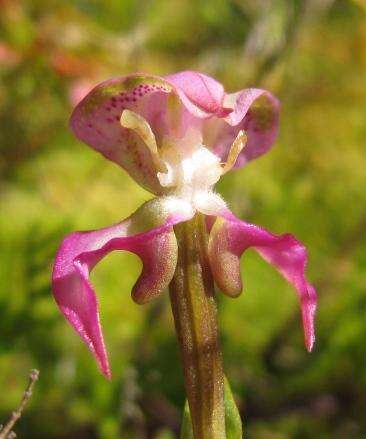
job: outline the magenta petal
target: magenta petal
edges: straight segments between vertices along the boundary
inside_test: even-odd
[[[161,194],[166,191],[161,187],[157,177],[157,170],[152,159],[151,153],[142,140],[133,130],[123,128],[120,123],[120,118],[123,111],[127,109],[137,113],[147,120],[156,138],[159,146],[164,137],[183,137],[188,128],[195,128],[200,131],[202,119],[212,115],[205,112],[212,110],[223,117],[228,113],[221,109],[221,104],[224,94],[222,86],[212,79],[201,74],[195,74],[195,79],[200,78],[201,89],[196,86],[189,89],[182,82],[185,73],[170,76],[166,79],[161,77],[141,73],[108,80],[100,84],[89,92],[73,111],[70,121],[71,128],[79,139],[123,168],[143,187],[156,194]]]
[[[176,86],[179,95],[186,107],[194,114],[198,117],[202,117],[214,115],[221,117],[226,116],[231,110],[226,109],[226,112],[222,105],[225,93],[222,85],[212,78],[202,73],[191,71],[183,71],[166,77],[167,80]]]
[[[300,300],[306,348],[311,351],[315,341],[314,320],[316,309],[316,292],[313,286],[306,279],[305,272],[307,261],[307,252],[302,243],[289,234],[277,236],[260,227],[240,220],[229,212],[222,218],[218,218],[210,234],[209,251],[210,261],[215,280],[221,290],[228,295],[234,296],[239,295],[242,287],[239,258],[246,249],[253,247],[264,259],[275,267],[297,290]]]
[[[94,355],[102,371],[106,376],[110,378],[110,371],[99,318],[98,305],[95,294],[89,279],[89,273],[93,268],[105,255],[114,250],[126,250],[134,253],[141,258],[143,265],[142,272],[132,291],[133,299],[139,303],[143,303],[158,295],[167,287],[173,276],[175,269],[177,254],[177,245],[172,225],[186,218],[182,214],[171,214],[166,211],[161,200],[157,199],[144,204],[137,212],[119,224],[99,230],[87,232],[75,232],[66,237],[58,250],[55,261],[52,278],[54,296],[63,314],[77,331]],[[152,228],[146,231],[147,226]]]
[[[174,88],[162,78],[150,75],[136,74],[129,76],[111,79],[100,84],[96,87],[77,105],[72,114],[70,121],[71,127],[77,137],[110,160],[124,168],[137,182],[148,190],[156,194],[161,193],[161,188],[156,175],[156,171],[151,154],[141,138],[134,131],[121,127],[120,118],[124,109],[129,109],[141,115],[150,123],[155,135],[159,136],[170,131],[166,117],[167,98]]]
[[[208,120],[204,129],[204,143],[212,149],[224,160],[227,158],[230,147],[238,134],[240,130],[244,130],[248,136],[247,144],[239,156],[235,165],[236,168],[241,167],[250,161],[266,153],[273,145],[278,135],[279,119],[279,101],[271,94],[265,90],[257,89],[246,89],[240,92],[226,95],[223,104],[234,109],[224,120]]]
[[[162,194],[166,192],[161,186],[157,177],[157,171],[150,151],[136,132],[121,126],[120,119],[122,112],[127,109],[139,114],[148,122],[160,147],[164,138],[176,139],[184,136],[187,129],[195,130],[198,134],[203,130],[203,143],[214,151],[225,161],[228,155],[229,149],[240,130],[245,130],[248,138],[247,144],[237,159],[236,167],[239,167],[268,151],[276,139],[278,132],[279,101],[268,92],[258,89],[248,89],[232,94],[226,94],[222,85],[212,78],[199,72],[186,71],[170,75],[165,78],[141,73],[108,80],[100,84],[89,92],[74,110],[70,121],[71,127],[78,138],[123,168],[141,185],[155,194]]]

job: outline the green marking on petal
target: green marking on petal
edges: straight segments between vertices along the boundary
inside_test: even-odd
[[[267,96],[263,95],[256,99],[250,108],[249,112],[253,119],[256,127],[261,131],[265,131],[269,130],[272,126],[274,117],[275,117],[276,111],[275,107],[273,103]]]
[[[131,222],[128,228],[128,234],[135,234],[145,232],[153,228],[158,227],[164,224],[168,217],[171,212],[167,209],[164,197],[158,197],[144,203],[130,218]]]
[[[135,77],[131,77],[125,80],[122,84],[124,86],[123,89],[120,89],[119,92],[124,91],[131,91],[135,88],[140,85],[147,85],[151,86],[155,85],[163,87],[168,92],[172,91],[172,86],[164,80],[159,78],[153,78],[150,76],[137,76]]]
[[[179,128],[182,112],[182,107],[180,99],[177,94],[173,93],[171,93],[168,98],[167,103],[167,111],[168,115],[169,125],[172,131],[175,132]]]
[[[154,78],[147,76],[137,76],[119,80],[114,83],[106,85],[103,84],[92,91],[85,101],[83,107],[84,115],[88,115],[97,107],[98,107],[112,97],[122,93],[131,92],[140,85],[157,86],[162,87],[168,93],[172,91],[172,86],[161,78]]]
[[[231,250],[231,238],[227,228],[227,220],[218,216],[210,233],[208,251],[210,260],[210,264],[214,279],[219,289],[225,294],[231,297],[236,297],[240,295],[242,291],[242,286],[240,266],[240,258]]]

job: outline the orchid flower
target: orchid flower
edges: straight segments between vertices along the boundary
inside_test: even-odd
[[[314,341],[314,318],[316,307],[316,291],[305,277],[307,254],[304,245],[290,234],[275,235],[261,227],[236,218],[213,186],[230,170],[242,167],[269,151],[277,137],[279,117],[279,101],[266,90],[251,88],[230,94],[214,79],[201,73],[186,71],[164,77],[142,74],[135,74],[106,81],[94,88],[76,107],[71,117],[71,128],[79,139],[124,169],[140,185],[155,195],[128,218],[119,223],[100,230],[72,233],[65,238],[57,253],[53,271],[53,292],[59,308],[93,353],[102,371],[107,377],[111,375],[101,328],[97,300],[89,278],[90,271],[106,255],[114,250],[128,250],[141,258],[143,265],[141,274],[132,290],[132,299],[141,305],[156,297],[169,287],[175,323],[182,354],[187,395],[196,437],[204,437],[199,431],[223,431],[223,373],[219,350],[213,284],[228,296],[235,297],[241,293],[240,255],[251,247],[279,271],[297,292],[300,300],[306,348],[311,351]],[[203,394],[211,388],[212,394],[205,404]]]

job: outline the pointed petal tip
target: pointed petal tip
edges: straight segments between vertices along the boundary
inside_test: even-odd
[[[315,339],[314,320],[312,320],[311,325],[310,327],[306,327],[304,323],[304,338],[306,350],[310,353],[312,352],[314,347],[316,338]]]
[[[112,379],[112,375],[109,363],[107,352],[105,351],[101,354],[97,354],[92,347],[91,350],[97,362],[100,371],[109,382]]]
[[[312,325],[311,328],[304,328],[304,336],[305,346],[309,354],[310,353],[314,350],[313,349],[315,344],[316,337],[315,339],[314,321],[312,321]]]
[[[305,340],[305,345],[308,353],[311,353],[313,350],[315,342],[315,337],[313,337],[309,340]]]
[[[306,348],[309,353],[312,351],[315,343],[315,325],[314,323],[317,305],[317,296],[315,288],[308,283],[306,292],[301,301],[303,323],[305,343]]]
[[[104,370],[102,368],[102,372],[105,377],[108,381],[111,381],[112,379],[112,374],[109,368],[109,365],[108,368]]]

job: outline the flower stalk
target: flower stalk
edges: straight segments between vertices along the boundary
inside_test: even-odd
[[[189,221],[176,225],[174,229],[177,237],[178,245],[178,261],[174,277],[170,285],[170,298],[183,365],[185,386],[190,410],[194,435],[195,439],[220,439],[225,437],[224,376],[218,335],[217,310],[214,295],[214,285],[207,254],[208,240],[205,218],[202,214],[197,214]]]

